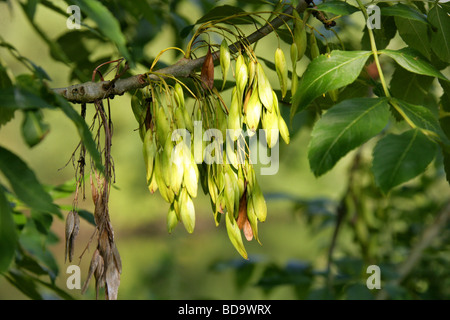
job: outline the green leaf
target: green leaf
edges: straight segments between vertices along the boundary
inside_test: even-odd
[[[36,7],[40,0],[28,0],[26,4],[24,4],[25,12],[27,16],[28,16],[31,21],[32,19],[33,21],[36,10]]]
[[[79,63],[83,62],[85,63],[89,62],[89,57],[90,53],[87,49],[83,42],[84,39],[92,38],[92,33],[89,31],[81,31],[77,30],[62,34],[56,41],[56,42],[64,52],[68,59],[72,62]],[[56,59],[59,58],[56,56],[52,56]]]
[[[61,184],[57,185],[46,185],[44,186],[45,190],[49,193],[54,200],[59,199],[66,198],[73,194],[76,190],[76,187],[77,183],[75,178],[73,178]],[[87,173],[84,178],[88,177]]]
[[[398,64],[407,70],[411,72],[439,78],[445,80],[449,81],[443,74],[436,69],[424,59],[421,56],[418,52],[410,48],[406,47],[398,50],[383,49],[385,50],[379,50],[380,53],[385,54],[389,56],[395,60]]]
[[[15,262],[15,266],[18,268],[29,271],[34,274],[39,276],[42,275],[47,275],[49,274],[49,270],[44,266],[39,263],[35,258],[23,250],[23,248],[19,247],[18,253],[16,255]]]
[[[62,289],[58,287],[54,284],[43,281],[42,280],[38,278],[34,278],[35,281],[46,287],[51,290],[55,293],[60,297],[65,300],[74,300],[76,299],[67,293]]]
[[[350,84],[338,90],[338,99],[335,101],[332,100],[329,94],[326,94],[325,97],[314,100],[323,111],[329,109],[338,103],[342,102],[342,101],[354,98],[363,97],[367,97],[371,89],[366,81],[360,80],[362,79],[358,79]]]
[[[418,129],[411,129],[399,135],[393,134],[389,134],[379,141],[375,147],[373,153],[373,165],[372,169],[374,174],[376,183],[384,193],[388,193],[393,188],[415,177],[424,172],[435,156],[437,148],[435,143],[431,141]]]
[[[43,122],[43,118],[42,114],[38,111],[33,111],[29,110],[24,112],[24,118],[22,124],[22,128],[21,126],[23,136],[25,141],[29,147],[33,147],[43,140],[49,131],[49,125]]]
[[[188,25],[183,28],[180,32],[180,37],[183,39],[187,37],[191,32],[194,28],[195,26],[193,23],[192,25]]]
[[[215,7],[198,20],[195,24],[202,24],[206,22],[211,21],[226,19],[226,22],[230,24],[252,24],[256,21],[252,18],[241,8],[229,5],[224,5]],[[234,18],[233,16],[235,15],[240,15]]]
[[[439,80],[439,84],[441,85],[443,92],[442,96],[440,98],[440,102],[444,111],[449,112],[450,112],[450,82]]]
[[[103,167],[100,154],[92,137],[92,135],[85,121],[73,108],[67,100],[51,91],[46,92],[39,96],[27,90],[20,87],[8,87],[10,88],[0,89],[0,103],[2,107],[17,109],[34,109],[47,108],[54,109],[57,105],[75,125],[80,136],[87,150],[91,156],[97,168],[98,169],[103,172]],[[43,95],[47,95],[46,100],[43,99]]]
[[[337,15],[349,15],[359,11],[359,9],[351,5],[346,2],[340,1],[326,1],[328,2],[323,2],[317,5],[317,8],[312,9],[314,10],[321,11],[331,13]]]
[[[0,103],[2,108],[21,109],[36,109],[45,108],[54,109],[55,107],[40,97],[33,93],[25,89],[15,86],[16,87],[0,88]]]
[[[428,12],[428,19],[433,26],[438,29],[432,33],[431,38],[431,45],[433,50],[438,57],[440,59],[450,64],[450,20],[448,14],[448,12],[438,5],[436,5]]]
[[[96,23],[100,31],[108,38],[115,43],[120,53],[129,63],[132,68],[134,64],[131,58],[131,56],[126,46],[126,41],[125,37],[122,32],[118,20],[114,16],[100,1],[90,0],[74,0],[73,3],[79,6],[84,13],[91,19]]]
[[[46,234],[39,230],[40,226],[37,225],[35,219],[29,219],[21,232],[19,239],[19,243],[23,250],[39,263],[46,271],[51,281],[54,282],[59,272],[59,267],[53,255],[52,251],[48,249],[51,244],[59,241],[50,230]]]
[[[350,151],[364,143],[379,133],[387,125],[389,117],[389,106],[387,98],[353,98],[355,99],[346,100],[336,105],[324,114],[314,127],[311,136],[311,141],[308,150],[308,156],[311,169],[316,176],[320,176],[329,170],[344,156]]]
[[[394,73],[390,81],[390,92],[393,97],[403,100],[410,103],[421,105],[428,94],[431,85],[434,79],[430,77],[410,72],[400,66],[396,66]]]
[[[399,17],[420,22],[427,24],[428,22],[425,16],[420,12],[409,6],[399,3],[392,6],[384,7],[382,7],[380,11],[381,15],[388,16],[392,16]]]
[[[8,69],[4,64],[2,60],[0,58],[0,88],[6,88],[12,86],[12,83],[9,77],[8,73]]]
[[[12,83],[8,75],[7,69],[3,64],[1,58],[0,60],[0,90],[12,86]],[[0,108],[0,127],[10,121],[14,116],[14,114],[15,110],[7,108]],[[2,101],[1,97],[0,101]]]
[[[402,111],[417,127],[422,129],[428,131],[432,132],[442,142],[446,144],[450,145],[450,141],[445,134],[441,127],[437,118],[433,114],[430,110],[423,106],[419,105],[414,105],[398,99],[393,99],[397,104]]]
[[[27,274],[16,271],[11,271],[7,274],[5,274],[5,278],[15,287],[27,296],[33,300],[43,300],[43,298],[38,291],[36,287],[35,281],[29,276]]]
[[[90,212],[85,210],[78,210],[78,215],[89,223],[94,226],[96,226],[94,214]]]
[[[33,171],[17,156],[8,150],[0,146],[0,170],[8,180],[18,199],[19,199],[31,208],[35,210],[56,214],[57,216],[62,217],[61,213],[56,205],[52,203],[52,198],[44,189],[37,179]]]
[[[3,186],[0,185],[0,274],[8,270],[8,268],[14,257],[18,236],[17,238],[16,227],[13,218],[11,207],[9,202],[8,202],[3,190]]]
[[[412,48],[417,50],[429,60],[431,56],[431,52],[430,38],[428,32],[428,25],[417,23],[415,20],[398,17],[394,17],[399,34],[406,44]]]
[[[446,174],[446,179],[449,184],[450,184],[450,152],[448,152],[443,149],[442,148],[443,158],[444,170]]]
[[[53,217],[49,213],[33,210],[31,210],[31,217],[35,225],[37,230],[42,234],[44,235],[48,235],[53,221]]]
[[[0,108],[0,129],[1,127],[1,126],[7,123],[12,119],[14,118],[14,109],[4,108]]]
[[[316,98],[331,90],[340,88],[353,82],[359,75],[364,65],[368,58],[372,53],[368,51],[344,51],[336,50],[328,54],[319,56],[310,63],[305,71],[293,97],[290,116],[291,122],[295,114],[303,110]]]

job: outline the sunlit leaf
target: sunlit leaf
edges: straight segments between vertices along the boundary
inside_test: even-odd
[[[392,6],[382,7],[380,11],[381,15],[399,17],[411,20],[425,24],[429,23],[428,22],[425,16],[420,12],[409,6],[399,3],[396,4]]]
[[[439,78],[444,80],[448,80],[441,72],[434,68],[431,64],[424,60],[418,52],[410,48],[406,47],[398,50],[394,50],[388,49],[379,50],[380,53],[385,54],[392,58],[401,66],[407,70],[411,72],[430,76]]]
[[[389,117],[389,106],[386,98],[356,98],[343,101],[330,109],[323,116],[315,125],[311,135],[311,140],[308,151],[308,156],[311,169],[316,176],[320,176],[332,168],[336,163],[340,159],[350,151],[364,143],[376,135],[387,125]]]
[[[367,51],[342,51],[336,50],[328,54],[319,56],[310,63],[302,77],[292,101],[291,113],[290,115],[291,121],[296,113],[301,111],[305,108],[316,98],[324,94],[330,90],[337,89],[352,83],[359,75],[364,65],[368,58],[372,53]]]

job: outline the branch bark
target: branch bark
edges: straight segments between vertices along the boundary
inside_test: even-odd
[[[140,74],[123,79],[119,79],[115,81],[87,82],[66,87],[53,89],[54,92],[61,95],[67,100],[73,103],[92,103],[100,99],[112,98],[117,95],[122,95],[128,91],[143,88],[149,85],[149,80],[145,74]],[[183,58],[173,65],[156,71],[160,74],[166,74],[178,78],[184,78],[189,77],[191,73],[202,66],[204,61],[205,57],[201,57],[196,59],[189,59]],[[246,42],[251,44],[266,36],[289,20],[294,8],[290,7],[280,15],[251,34],[246,38]],[[300,13],[304,11],[307,7],[307,0],[301,0],[295,9]],[[236,53],[239,49],[241,43],[237,42],[230,45],[229,49],[231,53]],[[214,61],[217,61],[220,53],[216,50],[213,54]],[[160,80],[156,75],[149,75],[150,80]]]

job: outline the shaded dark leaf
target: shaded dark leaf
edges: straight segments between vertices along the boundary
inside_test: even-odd
[[[61,217],[61,213],[56,205],[52,203],[52,199],[48,193],[44,189],[37,179],[33,171],[18,157],[7,149],[0,147],[0,169],[8,180],[17,197],[31,208],[38,211],[49,212]]]
[[[254,19],[247,15],[245,11],[241,8],[229,5],[219,6],[215,7],[207,13],[202,17],[196,21],[196,25],[204,23],[210,21],[215,21],[225,19],[224,23],[235,24],[251,24],[255,23]],[[236,15],[240,15],[237,17],[232,17]]]
[[[5,195],[3,191],[3,188],[0,184],[0,273],[5,272],[8,268],[10,264],[13,259],[18,237],[16,231],[16,227],[14,222],[10,203],[7,200]]]

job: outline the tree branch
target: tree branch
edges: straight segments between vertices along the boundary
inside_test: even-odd
[[[161,79],[155,75],[151,75],[147,78],[147,74],[140,74],[123,79],[119,79],[115,81],[87,82],[66,87],[53,89],[55,93],[59,94],[72,103],[92,103],[98,99],[112,98],[117,95],[122,95],[128,91],[143,88],[149,85],[149,79],[157,81]],[[183,58],[173,65],[157,70],[158,74],[166,74],[178,78],[189,77],[192,72],[202,66],[204,61],[205,57],[201,57],[196,59],[189,59]],[[273,20],[246,37],[246,43],[251,44],[266,36],[289,20],[294,8],[290,7]],[[298,6],[294,9],[301,13],[307,8],[307,0],[300,0]],[[240,42],[235,42],[229,46],[230,53],[236,53],[240,47]],[[220,53],[216,50],[213,54],[214,61],[217,61]]]

